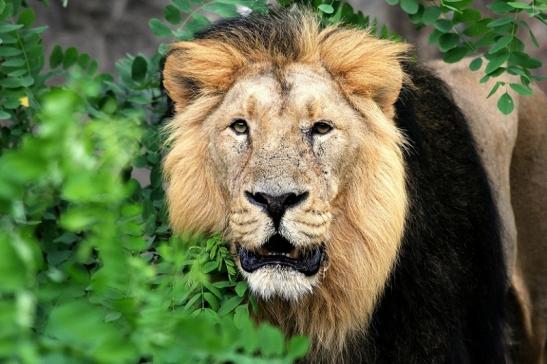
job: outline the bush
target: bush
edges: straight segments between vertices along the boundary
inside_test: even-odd
[[[278,329],[266,324],[255,325],[249,317],[256,306],[244,282],[240,280],[230,254],[218,235],[172,237],[166,218],[160,164],[162,153],[161,122],[169,107],[160,90],[160,63],[167,46],[162,45],[153,57],[129,56],[117,62],[117,75],[98,74],[95,60],[74,48],[63,49],[57,45],[46,58],[40,36],[45,28],[33,27],[34,12],[25,0],[0,0],[0,361],[11,363],[175,363],[216,362],[257,363],[263,362],[290,363],[306,354],[309,342],[302,337],[285,338]],[[514,28],[523,24],[520,13],[544,20],[545,5],[495,1],[491,7],[503,17],[496,19],[482,18],[465,0],[441,2],[440,6],[426,5],[410,0],[401,0],[400,5],[418,25],[435,25],[431,40],[439,44],[446,61],[457,61],[473,49],[485,49],[485,53],[469,66],[476,70],[484,58],[487,62],[485,80],[505,72],[521,76],[521,84],[496,84],[494,92],[502,86],[527,95],[533,77],[530,71],[539,63],[525,54]],[[210,23],[203,13],[225,17],[237,15],[236,4],[258,12],[267,12],[266,0],[214,0],[202,3],[174,0],[165,8],[165,21],[151,19],[150,28],[158,37],[187,40]],[[398,38],[369,18],[342,2],[298,1],[315,7],[325,23],[344,21],[370,28],[380,36]],[[510,112],[512,101],[506,90],[500,99],[500,110]],[[141,185],[133,178],[136,171],[150,175],[150,183]],[[464,25],[463,35],[457,31],[460,23]]]

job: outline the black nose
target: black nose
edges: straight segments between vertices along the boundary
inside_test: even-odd
[[[260,192],[252,193],[248,191],[245,191],[245,195],[250,202],[254,204],[265,208],[268,215],[272,218],[275,228],[278,229],[282,217],[286,210],[297,205],[303,201],[308,197],[309,193],[305,192],[299,194],[293,193],[288,193],[274,196],[266,193]]]

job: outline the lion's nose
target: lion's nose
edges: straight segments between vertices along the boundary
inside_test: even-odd
[[[252,193],[248,191],[245,191],[246,198],[253,204],[263,207],[272,219],[275,227],[277,230],[278,228],[282,217],[286,210],[295,206],[302,202],[307,198],[309,194],[307,191],[302,193],[287,193],[274,196],[266,193],[260,192]]]

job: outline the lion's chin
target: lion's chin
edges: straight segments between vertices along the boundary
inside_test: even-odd
[[[297,301],[306,295],[312,293],[313,289],[317,284],[319,280],[318,274],[312,276],[308,276],[291,268],[279,266],[274,266],[268,265],[260,268],[250,273],[242,270],[242,274],[246,279],[253,294],[258,297],[265,300],[276,298],[280,298],[289,301]]]

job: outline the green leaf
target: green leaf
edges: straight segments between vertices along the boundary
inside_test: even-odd
[[[9,47],[2,46],[1,48],[0,46],[0,57],[11,57],[16,56],[22,54],[22,52],[19,48]]]
[[[443,33],[435,29],[436,30],[433,30],[429,36],[428,41],[431,45],[432,44],[438,43],[440,37]]]
[[[490,54],[496,53],[498,51],[502,49],[507,47],[511,42],[513,40],[513,36],[511,35],[507,35],[501,37],[494,43],[489,51]]]
[[[527,54],[522,52],[512,52],[509,59],[510,63],[531,69],[540,68],[542,64],[539,60],[532,58]]]
[[[441,12],[440,8],[435,6],[433,6],[425,8],[424,12],[422,16],[422,22],[426,25],[430,25],[434,23],[438,18],[440,16]]]
[[[79,56],[77,63],[83,69],[87,68],[87,67],[89,64],[90,60],[90,56],[86,53],[81,53]]]
[[[502,51],[495,54],[489,59],[489,63],[486,67],[485,72],[486,74],[490,74],[503,65],[509,58],[509,53],[506,51]]]
[[[64,233],[53,241],[56,243],[60,243],[68,245],[70,245],[75,242],[79,240],[79,238],[76,234],[69,232],[65,232],[67,233]]]
[[[25,63],[25,59],[22,57],[18,58],[13,58],[6,60],[2,63],[2,66],[7,67],[19,67],[24,65]]]
[[[261,350],[262,354],[268,357],[279,355],[283,352],[284,340],[283,336],[279,330],[279,329],[267,324],[262,324],[259,328],[257,333],[259,338],[259,342],[261,346]]]
[[[27,74],[27,69],[20,69],[10,72],[7,74],[9,78],[15,78],[23,76]]]
[[[239,15],[237,12],[237,8],[233,5],[232,4],[220,3],[213,2],[208,4],[203,5],[202,9],[205,11],[214,13],[224,18],[226,18],[235,17]]]
[[[217,311],[219,307],[219,303],[217,298],[213,294],[209,292],[205,292],[203,295],[203,298],[209,305],[213,310]]]
[[[245,305],[241,305],[235,309],[234,318],[234,323],[238,329],[245,329],[248,324],[250,324],[249,311],[247,306]]]
[[[460,22],[468,24],[473,24],[477,22],[481,19],[481,12],[475,9],[465,9],[459,13],[455,13],[454,18],[454,22]]]
[[[0,85],[1,85],[7,88],[12,88],[27,87],[31,86],[34,82],[34,80],[32,76],[28,75],[24,77],[20,77],[6,78],[0,81]]]
[[[215,261],[210,261],[202,265],[202,272],[206,274],[211,272],[217,269],[218,267],[218,263]]]
[[[16,247],[23,242],[19,241],[14,241],[13,237],[8,237],[8,235],[0,233],[0,253],[2,257],[0,260],[0,291],[1,293],[13,291],[17,291],[26,284],[28,274],[26,270],[26,265],[22,258],[21,253]]]
[[[520,2],[509,2],[506,4],[512,7],[512,8],[519,9],[530,9],[533,7],[529,4]]]
[[[192,19],[188,22],[186,24],[186,29],[191,32],[197,32],[202,30],[207,27],[210,23],[208,19],[203,15],[197,12],[193,12],[191,15]]]
[[[137,82],[143,82],[146,77],[148,66],[148,64],[145,58],[141,56],[136,56],[133,61],[132,63],[131,74],[132,79]]]
[[[288,354],[292,360],[302,358],[307,354],[309,347],[309,341],[306,337],[302,336],[293,336],[288,343]]]
[[[529,73],[528,73],[518,66],[511,66],[507,68],[507,72],[508,72],[513,75],[518,75],[523,77],[527,79],[528,80],[530,80],[530,76]]]
[[[501,81],[497,81],[490,91],[487,97],[488,98],[489,98],[496,93],[496,92],[499,88],[501,86],[505,84],[505,82]]]
[[[418,0],[400,0],[400,6],[402,10],[408,14],[415,14],[418,12],[419,8],[419,4]]]
[[[0,24],[0,33],[6,33],[23,28],[24,25],[22,24]]]
[[[385,0],[386,3],[393,6],[398,4],[399,2],[399,0]]]
[[[26,27],[28,27],[34,23],[36,17],[34,11],[30,8],[25,8],[20,14],[18,21],[18,23],[23,25]]]
[[[497,0],[487,6],[489,9],[498,14],[504,14],[509,12],[513,10],[514,9],[510,6],[504,1],[500,0]]]
[[[465,57],[469,52],[469,49],[466,47],[457,47],[450,50],[443,55],[443,60],[447,63],[455,63],[459,61]]]
[[[334,9],[332,5],[328,4],[320,4],[318,7],[318,9],[322,12],[327,14],[331,14],[334,13]]]
[[[479,36],[484,34],[490,30],[487,26],[487,25],[490,20],[488,19],[481,19],[481,20],[474,23],[473,23],[465,29],[463,33],[468,36]]]
[[[179,10],[185,13],[186,13],[190,12],[191,8],[190,3],[188,0],[173,0],[172,2],[177,6]]]
[[[470,62],[469,66],[470,70],[475,71],[479,70],[482,65],[483,60],[481,59],[483,58],[479,57]]]
[[[223,302],[221,306],[218,311],[218,315],[221,316],[227,315],[229,313],[233,311],[236,307],[240,305],[243,299],[244,298],[237,296],[235,296]]]
[[[247,289],[247,285],[245,281],[239,281],[235,287],[236,294],[240,297],[243,297]]]
[[[506,92],[499,99],[497,105],[498,109],[504,114],[507,115],[511,113],[513,111],[514,107],[514,102],[512,97]]]
[[[512,16],[506,16],[508,17],[504,17],[490,21],[487,25],[487,27],[492,28],[503,26],[507,24],[512,23],[514,19]]]
[[[79,210],[70,210],[62,215],[60,223],[65,228],[70,231],[76,232],[80,231],[87,226],[93,223],[94,219],[89,213],[85,213]]]
[[[11,115],[5,111],[1,110],[0,111],[0,120],[6,120],[11,118]]]
[[[439,41],[439,48],[442,52],[446,52],[451,49],[456,47],[459,43],[459,37],[457,34],[453,33],[445,33],[440,36]]]
[[[57,67],[62,64],[63,58],[63,52],[62,48],[58,45],[56,45],[53,49],[50,55],[49,62],[52,69]]]
[[[448,32],[449,31],[453,28],[453,24],[450,20],[444,19],[439,19],[435,21],[434,25],[436,29],[444,33]]]
[[[171,29],[159,20],[155,18],[154,18],[149,21],[149,26],[154,35],[158,36],[159,37],[168,37],[172,36],[172,32]]]
[[[528,86],[521,84],[514,83],[510,83],[510,87],[519,94],[522,95],[532,95],[532,89]]]
[[[69,47],[65,52],[63,59],[63,69],[67,69],[76,64],[79,56],[77,49],[73,47]]]
[[[172,24],[178,24],[181,20],[181,15],[179,9],[173,5],[167,5],[164,9],[164,16],[166,20]]]

